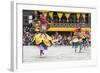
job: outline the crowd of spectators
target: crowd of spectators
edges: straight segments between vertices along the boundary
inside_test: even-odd
[[[72,35],[68,34],[70,35],[66,34],[60,34],[59,32],[55,32],[55,33],[50,35],[53,41],[54,40],[58,40],[51,44],[54,46],[62,46],[60,45],[64,46],[68,46],[72,45],[72,43],[75,37],[77,37],[80,41],[80,36],[78,36],[83,34],[75,33]],[[33,37],[35,32],[33,33],[26,31],[24,31],[23,34],[23,45],[30,46],[30,45],[34,45]],[[91,41],[90,38],[90,33],[89,32],[85,34],[87,35],[85,36],[83,36],[82,39],[83,41],[85,39],[88,43],[89,45]],[[75,34],[75,35],[74,36],[74,34]],[[84,37],[84,38],[83,39],[83,37]]]

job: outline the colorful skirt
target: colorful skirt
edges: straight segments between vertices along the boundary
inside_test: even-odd
[[[47,47],[43,42],[37,46],[40,50],[47,50]]]
[[[40,34],[36,34],[33,38],[35,45],[41,50],[47,50],[47,47],[51,46],[52,44],[51,40],[52,42],[52,38],[48,35],[45,33],[38,33]]]

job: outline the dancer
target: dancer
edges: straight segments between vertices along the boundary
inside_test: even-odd
[[[48,26],[48,21],[46,19],[46,15],[45,17],[42,13],[40,16],[40,19],[38,20],[38,24],[40,27],[41,28],[36,28],[35,32],[36,30],[36,33],[33,40],[34,40],[35,44],[37,45],[40,50],[40,56],[43,56],[44,54],[44,50],[47,50],[48,47],[52,45],[52,38],[47,34],[46,33]]]
[[[81,53],[81,51],[83,47],[83,41],[81,36],[79,39],[79,50],[80,48],[79,52]]]
[[[75,53],[79,45],[79,38],[78,40],[77,36],[74,36],[72,40],[72,48],[75,48]]]

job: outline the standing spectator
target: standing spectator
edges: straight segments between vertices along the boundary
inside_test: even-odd
[[[67,18],[65,14],[66,13],[63,13],[61,19],[61,23],[67,23]]]
[[[84,23],[84,19],[82,14],[80,14],[79,21],[79,23]]]
[[[48,11],[46,18],[49,23],[53,22],[52,21],[52,19],[50,15],[49,16],[49,12]]]
[[[59,23],[59,18],[57,12],[54,12],[53,15],[53,19],[54,23]]]
[[[25,45],[29,45],[29,32],[25,32],[24,39],[24,43]]]

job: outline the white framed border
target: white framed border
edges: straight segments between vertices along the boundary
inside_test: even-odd
[[[97,62],[95,61],[97,61],[97,57],[96,52],[97,50],[95,42],[95,38],[96,26],[93,26],[97,24],[95,20],[96,20],[96,8],[94,7],[84,7],[70,6],[54,5],[38,4],[33,4],[30,2],[24,3],[26,2],[12,2],[11,4],[12,12],[11,10],[12,14],[12,18],[11,16],[12,23],[11,21],[12,27],[11,25],[12,31],[11,39],[12,37],[11,45],[12,43],[11,50],[11,70],[14,71],[30,70],[34,70],[37,69],[35,70],[46,69],[51,69],[60,68],[75,67],[91,66],[95,66]],[[92,42],[91,49],[91,60],[74,61],[56,62],[52,62],[38,63],[22,63],[22,14],[23,16],[22,12],[23,8],[25,10],[44,10],[59,11],[75,12],[84,12],[84,13],[86,12],[91,13],[91,39],[92,37],[91,41],[94,41],[94,42]]]

